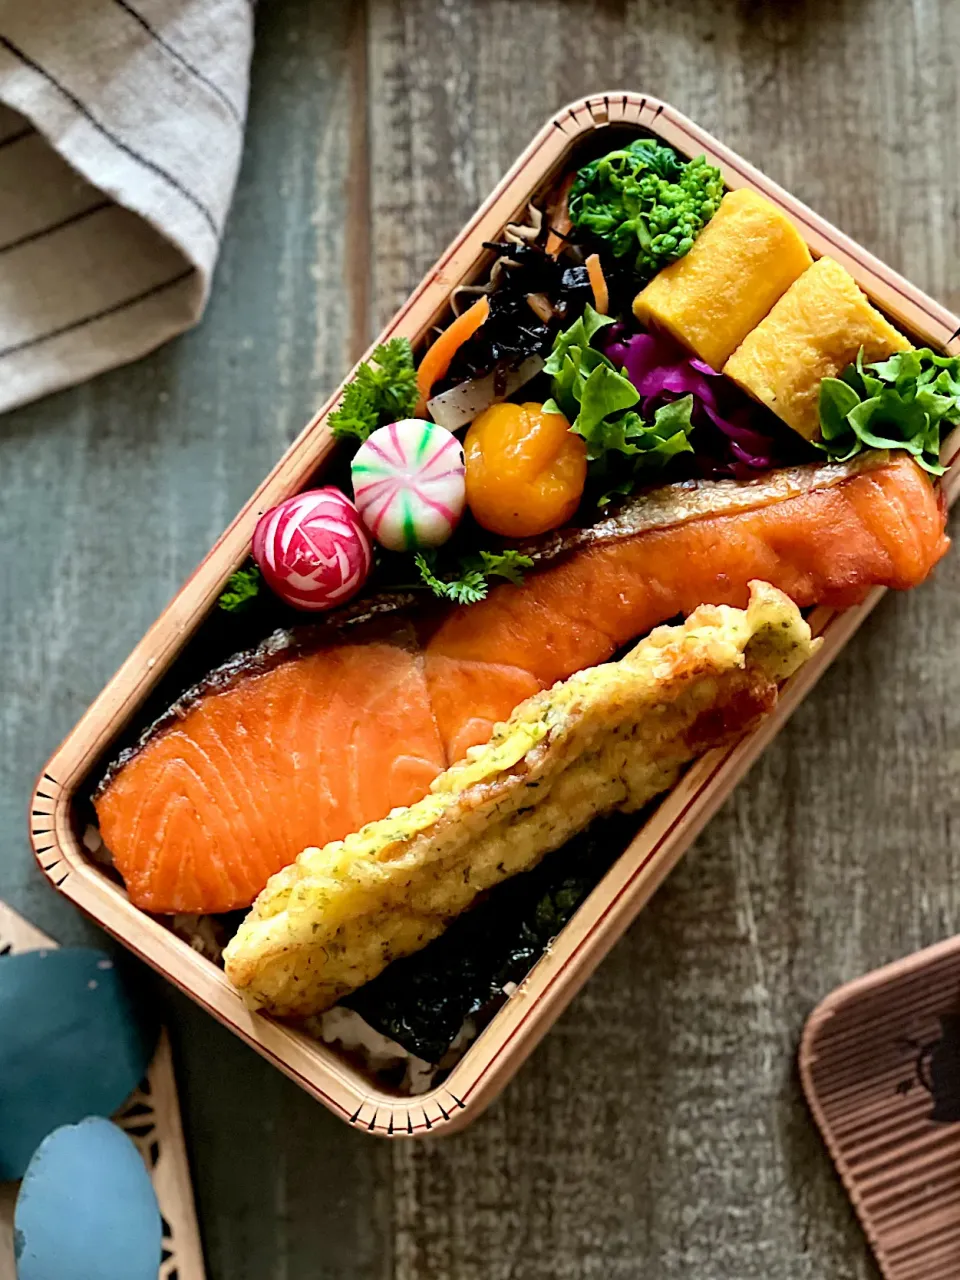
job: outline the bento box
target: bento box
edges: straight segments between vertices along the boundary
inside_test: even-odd
[[[777,708],[757,729],[731,747],[712,750],[694,762],[652,811],[647,811],[633,839],[441,1083],[418,1096],[406,1097],[360,1067],[354,1058],[249,1008],[218,966],[157,919],[132,905],[119,881],[85,847],[78,805],[91,772],[129,725],[214,606],[228,578],[249,556],[254,529],[262,512],[306,487],[332,460],[335,444],[326,420],[337,405],[346,381],[300,435],[46,766],[31,805],[31,838],[41,868],[62,893],[341,1118],[377,1135],[397,1137],[456,1131],[478,1115],[506,1084],[739,780],[880,598],[878,587],[860,605],[838,612],[816,607],[807,620],[823,641],[816,656],[783,686]],[[474,283],[492,260],[485,243],[494,240],[581,155],[622,138],[645,136],[660,140],[688,158],[702,154],[720,169],[728,189],[751,188],[788,214],[815,257],[828,255],[848,270],[868,297],[917,343],[951,355],[960,352],[960,322],[673,108],[650,97],[620,92],[591,96],[565,108],[548,122],[387,326],[377,343],[399,336],[417,344],[445,314],[453,287]],[[960,437],[956,431],[941,454],[952,463],[940,484],[949,501],[960,483]]]

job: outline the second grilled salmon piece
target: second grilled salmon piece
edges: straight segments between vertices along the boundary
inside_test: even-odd
[[[801,607],[820,603],[841,608],[860,602],[874,585],[907,588],[920,583],[947,549],[942,505],[928,478],[906,454],[900,454],[882,466],[861,472],[839,483],[729,514],[705,516],[586,547],[554,565],[528,577],[522,586],[500,585],[481,603],[451,613],[428,640],[426,648],[432,695],[436,703],[445,680],[459,681],[459,669],[450,662],[491,664],[489,681],[473,680],[470,698],[458,703],[453,689],[442,690],[447,711],[438,721],[446,743],[456,742],[457,752],[488,737],[492,724],[477,708],[488,704],[503,719],[496,695],[504,689],[499,672],[504,667],[525,672],[544,688],[580,669],[607,660],[619,647],[675,615],[691,613],[701,603],[745,606],[750,579],[763,579],[783,591]]]

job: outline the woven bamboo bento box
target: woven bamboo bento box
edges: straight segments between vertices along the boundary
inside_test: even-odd
[[[32,802],[31,837],[41,867],[60,890],[107,929],[341,1117],[372,1132],[395,1137],[462,1128],[497,1094],[679,859],[698,832],[876,603],[878,590],[861,607],[839,614],[817,609],[810,621],[826,641],[819,653],[787,686],[775,714],[734,749],[713,752],[695,763],[658,808],[531,973],[440,1086],[413,1100],[387,1092],[338,1053],[283,1025],[249,1011],[220,970],[157,921],[134,907],[116,881],[86,856],[71,810],[90,770],[133,715],[214,604],[227,578],[248,556],[254,527],[261,512],[308,485],[334,446],[324,421],[340,395],[338,390],[301,434],[46,766]],[[779,205],[801,230],[814,254],[827,252],[850,270],[866,293],[919,343],[952,352],[960,351],[960,322],[670,106],[634,93],[611,93],[578,101],[548,121],[487,201],[457,237],[379,337],[408,336],[415,344],[445,312],[452,287],[474,280],[491,260],[482,242],[494,240],[600,131],[652,133],[688,155],[706,154],[732,188],[751,186]],[[943,479],[949,494],[960,484],[960,464]],[[952,439],[947,452],[960,450],[960,438]]]

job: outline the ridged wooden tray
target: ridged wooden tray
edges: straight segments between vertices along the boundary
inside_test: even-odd
[[[113,1119],[134,1141],[151,1176],[163,1219],[163,1254],[157,1280],[204,1280],[206,1274],[193,1197],[189,1166],[184,1142],[170,1044],[166,1032],[162,1030],[156,1051],[142,1082]],[[29,951],[53,949],[58,945],[0,900],[0,956]],[[13,1240],[13,1217],[17,1184],[0,1184],[0,1280],[16,1280]]]
[[[836,990],[813,1012],[805,1028],[800,1057],[801,1076],[807,1099],[872,1247],[885,1280],[955,1280],[960,1274],[960,938],[954,938],[890,965]]]
[[[249,1010],[219,970],[158,922],[133,907],[117,883],[87,858],[71,820],[71,802],[90,767],[133,714],[214,603],[226,579],[248,556],[254,526],[262,511],[305,486],[334,447],[324,420],[339,398],[342,386],[301,434],[43,770],[32,805],[32,841],[41,867],[62,892],[338,1115],[376,1134],[395,1137],[462,1128],[498,1093],[675,864],[703,826],[883,594],[876,590],[861,607],[838,614],[816,610],[811,623],[826,640],[818,656],[790,682],[774,715],[734,749],[712,752],[694,765],[656,811],[521,986],[439,1088],[413,1100],[387,1092],[334,1051]],[[453,287],[474,280],[491,260],[482,242],[496,239],[507,222],[521,217],[529,201],[543,192],[581,148],[600,132],[624,129],[652,133],[688,155],[704,154],[721,169],[729,187],[752,186],[781,207],[801,230],[815,254],[827,253],[846,266],[876,303],[919,341],[944,350],[960,351],[960,321],[667,104],[639,94],[618,91],[577,101],[549,121],[376,340],[405,335],[416,343],[445,313]],[[954,465],[946,482],[951,494],[960,484],[960,467]],[[960,437],[947,446],[960,450]]]

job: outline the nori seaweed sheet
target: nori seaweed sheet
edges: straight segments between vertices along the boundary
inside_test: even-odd
[[[452,922],[447,931],[416,954],[393,962],[383,973],[340,1002],[360,1014],[368,1024],[429,1063],[436,1064],[444,1057],[466,1018],[484,1011],[502,1000],[504,985],[521,981],[627,845],[643,819],[638,813],[601,818],[557,851],[548,855],[537,867],[498,886],[480,904]]]

